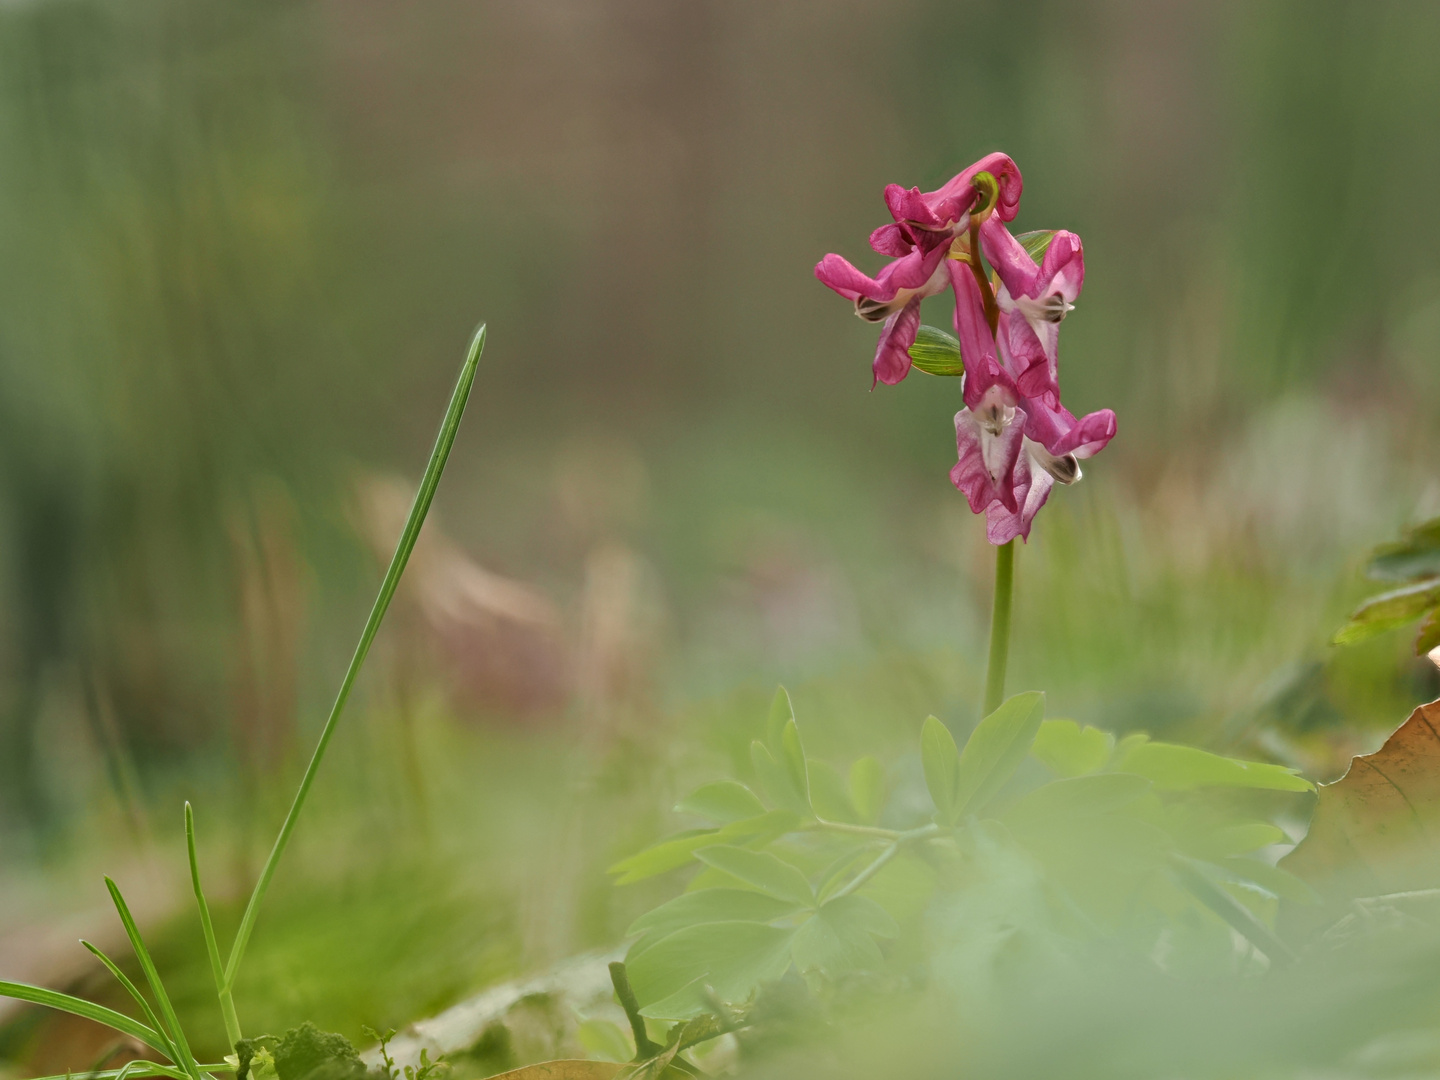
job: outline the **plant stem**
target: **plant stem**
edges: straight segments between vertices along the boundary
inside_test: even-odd
[[[902,847],[909,843],[939,835],[941,828],[935,824],[930,824],[898,834],[877,857],[842,888],[836,891],[827,902],[832,902],[853,893],[866,883],[897,855]]]
[[[474,335],[420,485],[401,536],[317,744],[286,817],[249,900],[223,973],[225,990],[233,990],[238,969],[254,927],[259,908],[307,798],[354,683],[393,596],[427,514],[456,435],[486,339],[486,326],[482,324]]]
[[[872,826],[859,825],[822,819],[817,817],[815,821],[815,827],[821,829],[853,835],[872,837],[880,839],[891,840],[898,838],[901,834],[895,830]]]
[[[1014,539],[996,547],[996,566],[987,673],[982,716],[988,716],[1003,702],[1008,658],[1014,578],[1015,544]]]

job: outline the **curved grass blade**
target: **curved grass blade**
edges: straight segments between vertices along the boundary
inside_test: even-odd
[[[148,1023],[164,1041],[164,1045],[157,1047],[173,1061],[179,1060],[176,1050],[150,1005],[135,985],[113,961],[100,949],[92,943],[82,939],[80,944],[95,955],[139,1005]]]
[[[0,995],[48,1007],[90,1020],[132,1037],[160,1052],[169,1055],[168,1041],[161,1033],[125,1014],[65,993],[21,983],[0,980]]]
[[[466,405],[486,339],[486,327],[483,323],[474,334],[428,463],[405,526],[316,747],[286,817],[245,909],[224,972],[224,987],[231,991],[257,918],[259,907],[289,840],[354,683],[393,596],[431,504],[455,438]]]
[[[229,1045],[233,1047],[242,1037],[230,987],[226,984],[220,955],[209,908],[201,886],[196,849],[193,810],[188,800],[184,806],[187,849],[193,888],[199,910],[203,932]]]
[[[138,960],[159,1006],[159,1011],[177,1054],[176,1061],[193,1080],[202,1080],[197,1063],[192,1054],[171,1003],[133,917],[117,885],[107,876],[105,882]]]
[[[187,1074],[178,1068],[144,1060],[137,1060],[128,1063],[120,1069],[92,1071],[79,1074],[73,1072],[37,1078],[34,1080],[126,1080],[131,1077],[140,1080],[149,1077],[169,1077],[175,1080],[187,1080]],[[217,1064],[201,1064],[197,1066],[203,1073],[226,1072],[232,1071],[232,1065],[222,1062]]]

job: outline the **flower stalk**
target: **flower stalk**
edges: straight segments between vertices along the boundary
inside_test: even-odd
[[[989,641],[987,672],[982,714],[987,717],[1003,703],[1008,659],[1014,579],[1015,543],[1013,539],[996,547],[995,583]]]

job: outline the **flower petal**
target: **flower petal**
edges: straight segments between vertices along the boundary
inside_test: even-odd
[[[891,301],[901,289],[918,289],[926,285],[946,252],[942,247],[928,252],[913,248],[910,253],[887,264],[875,278],[869,277],[838,254],[828,254],[815,266],[815,276],[824,284],[842,296],[853,301],[862,297],[884,303]]]
[[[1114,412],[1106,408],[1089,414],[1078,420],[1059,403],[1058,399],[1028,398],[1023,401],[1027,414],[1026,436],[1044,447],[1052,456],[1061,457],[1071,453],[1078,459],[1086,459],[1101,451],[1116,434],[1117,424]]]
[[[882,329],[872,367],[875,381],[893,385],[903,380],[909,372],[912,363],[908,349],[913,345],[920,322],[920,296],[908,301],[900,310],[889,316]]]
[[[956,259],[947,259],[945,266],[956,295],[954,323],[966,372],[964,379],[963,394],[967,407],[975,408],[990,388],[998,384],[1013,393],[1015,387],[1013,379],[1001,364],[995,340],[985,316],[983,300],[969,264]]]
[[[1015,470],[1015,493],[1018,506],[1013,511],[998,501],[991,504],[986,510],[988,542],[997,546],[1019,537],[1027,542],[1035,516],[1047,500],[1055,482],[1047,472],[1035,466],[1028,454],[1020,457]]]
[[[952,484],[965,495],[973,513],[981,513],[994,502],[1013,512],[1019,508],[1015,486],[1016,465],[1020,455],[1025,417],[1023,410],[1016,409],[1012,420],[997,433],[992,432],[976,413],[966,408],[955,415],[958,462],[949,472]]]
[[[1018,211],[1023,182],[1019,169],[1008,155],[997,152],[984,157],[961,172],[936,191],[925,194],[923,198],[936,218],[946,221],[957,221],[962,213],[970,208],[974,201],[973,177],[980,172],[988,172],[996,178],[998,185],[998,198],[993,216],[1003,221],[1012,221]]]

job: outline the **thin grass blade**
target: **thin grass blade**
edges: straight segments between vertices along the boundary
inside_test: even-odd
[[[201,1080],[198,1065],[191,1052],[172,1005],[135,921],[117,885],[107,876],[105,882],[134,951],[158,1004],[160,1014],[177,1053],[177,1062],[193,1080]]]
[[[138,1004],[149,1024],[164,1042],[165,1044],[157,1047],[173,1061],[178,1061],[179,1057],[163,1026],[147,1001],[135,985],[113,961],[100,949],[92,943],[82,939],[80,944],[96,956]]]
[[[35,1080],[121,1080],[126,1077],[138,1080],[149,1077],[169,1077],[175,1080],[188,1080],[188,1074],[178,1068],[148,1061],[138,1060],[129,1063],[120,1069],[92,1071],[81,1074],[71,1073],[35,1078]],[[204,1073],[225,1072],[233,1071],[232,1065],[222,1062],[214,1064],[199,1064],[198,1068]]]
[[[187,849],[193,888],[199,910],[203,933],[229,1044],[232,1048],[242,1037],[231,991],[225,980],[222,962],[210,912],[201,884],[196,850],[194,820],[191,804],[187,801],[184,808]]]
[[[257,918],[259,907],[289,840],[357,676],[392,599],[431,504],[455,438],[467,402],[486,339],[486,326],[482,324],[474,335],[405,526],[316,747],[292,803],[246,907],[225,968],[223,985],[231,991]]]
[[[100,1005],[57,991],[21,983],[0,980],[0,995],[48,1007],[97,1022],[136,1039],[162,1053],[169,1055],[168,1040],[159,1032],[127,1015]]]

